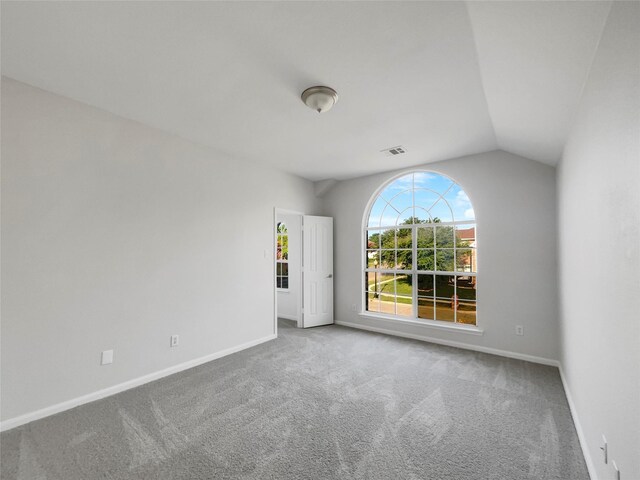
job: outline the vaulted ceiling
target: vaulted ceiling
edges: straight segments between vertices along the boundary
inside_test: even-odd
[[[228,157],[267,164],[312,180],[331,178],[342,179],[500,148],[550,165],[558,162],[611,3],[592,1],[490,2],[459,2],[2,2],[2,74],[212,147]],[[341,95],[338,104],[329,113],[317,114],[303,105],[299,95],[306,87],[321,84],[333,87]],[[408,153],[389,158],[380,151],[401,144]]]

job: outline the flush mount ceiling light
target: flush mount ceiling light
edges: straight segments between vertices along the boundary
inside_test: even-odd
[[[336,91],[329,87],[323,86],[316,86],[308,88],[302,92],[301,99],[306,105],[319,113],[323,113],[331,109],[338,101],[338,95]]]

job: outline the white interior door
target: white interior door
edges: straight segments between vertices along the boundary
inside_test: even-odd
[[[309,216],[303,215],[303,309],[302,314],[303,320],[302,324],[304,328],[330,324],[334,323],[333,312],[333,219],[329,217]]]

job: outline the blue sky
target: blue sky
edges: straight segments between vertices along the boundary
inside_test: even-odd
[[[372,207],[369,222],[369,227],[380,226],[391,226],[401,223],[407,218],[413,217],[413,200],[415,191],[416,216],[421,219],[426,219],[430,217],[438,217],[443,221],[454,221],[474,220],[474,214],[472,206],[465,192],[455,183],[445,176],[429,172],[416,172],[401,177],[395,180],[382,191]]]

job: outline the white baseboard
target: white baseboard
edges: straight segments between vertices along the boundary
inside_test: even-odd
[[[281,318],[298,322],[298,317],[294,315],[280,314],[278,314],[278,318]]]
[[[565,393],[581,447],[588,471],[591,480],[597,480],[597,475],[594,462],[587,444],[585,435],[581,425],[575,405],[561,364],[560,364],[559,369],[561,378]]]
[[[349,322],[337,321],[335,323],[343,326],[396,336],[418,340],[464,349],[470,350],[512,358],[550,366],[559,367],[559,362],[556,360],[514,352],[502,350],[459,342],[439,339],[425,335],[416,334],[401,332],[394,330],[376,327]]]
[[[277,338],[276,333],[271,335],[192,360],[149,374],[94,392],[47,407],[0,422],[0,431],[5,431],[42,418],[97,400],[107,397],[150,382],[200,365],[211,361],[246,349]]]

